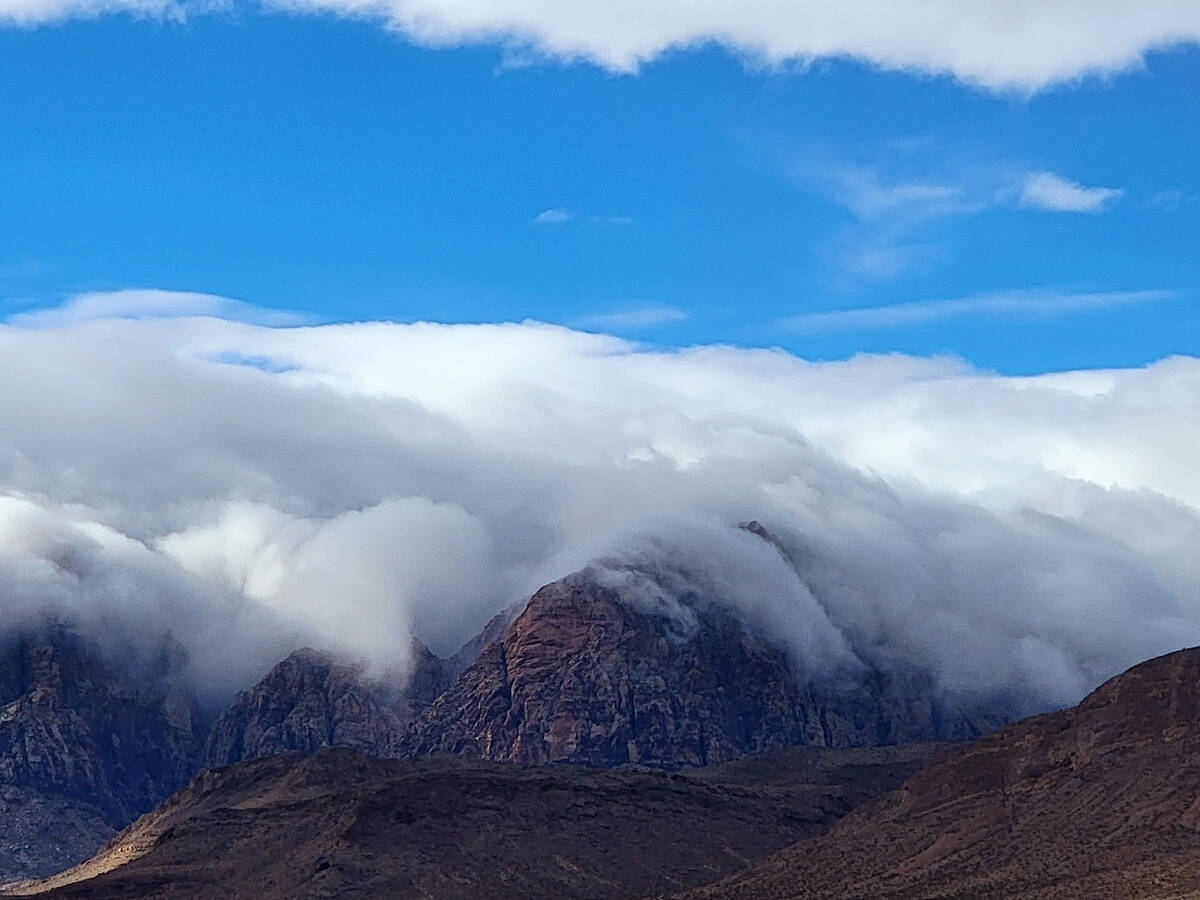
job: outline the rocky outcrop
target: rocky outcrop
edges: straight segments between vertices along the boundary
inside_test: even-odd
[[[449,679],[443,662],[414,641],[410,676],[399,682],[365,678],[362,670],[311,650],[298,651],[274,667],[260,683],[243,693],[214,721],[200,712],[180,676],[184,662],[168,641],[159,657],[147,660],[142,653],[120,665],[65,626],[50,626],[8,638],[0,647],[0,880],[46,874],[87,857],[120,829],[161,802],[201,769],[292,750],[310,754],[328,746],[342,746],[377,755],[393,755],[408,724],[444,690]]]
[[[205,724],[177,676],[178,660],[168,644],[158,659],[140,661],[136,672],[108,661],[103,653],[64,627],[51,626],[6,638],[0,646],[0,823],[0,876],[52,871],[93,851],[119,828],[181,787],[192,775]]]
[[[466,643],[453,655],[444,660],[444,668],[451,682],[456,679],[472,664],[477,660],[485,648],[502,637],[511,623],[525,609],[525,601],[522,600],[507,607],[491,618],[481,631]]]
[[[927,678],[890,676],[873,670],[852,680],[824,683],[802,680],[784,652],[754,633],[727,607],[686,598],[699,625],[683,637],[670,619],[638,607],[585,571],[542,588],[507,629],[415,723],[402,748],[408,754],[451,753],[530,764],[566,762],[605,767],[630,763],[667,767],[705,765],[792,744],[837,747],[880,745],[972,735],[992,724],[983,718],[951,717],[938,708]]]
[[[408,723],[444,690],[447,679],[441,662],[419,642],[413,641],[411,671],[401,685],[366,677],[362,667],[337,661],[332,655],[308,649],[295,652],[278,664],[252,689],[239,693],[230,707],[218,717],[206,741],[200,759],[201,767],[216,767],[287,751],[313,753],[325,747],[345,747],[376,756],[393,755]]]

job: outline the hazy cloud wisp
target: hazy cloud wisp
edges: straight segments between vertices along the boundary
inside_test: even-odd
[[[1025,290],[985,293],[967,297],[936,300],[911,301],[886,305],[804,313],[780,320],[777,325],[797,333],[813,334],[846,331],[862,331],[909,327],[949,319],[967,317],[1031,319],[1046,319],[1168,300],[1177,296],[1173,291],[1152,289],[1148,290],[1100,292],[1075,292],[1040,290]]]

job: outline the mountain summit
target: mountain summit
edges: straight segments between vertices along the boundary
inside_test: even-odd
[[[795,660],[755,631],[732,608],[690,596],[680,597],[697,625],[682,634],[671,616],[646,609],[586,570],[541,588],[504,633],[417,719],[401,747],[406,755],[450,753],[529,764],[565,762],[604,767],[632,763],[660,767],[708,765],[775,748],[798,745],[833,747],[869,746],[974,736],[998,724],[996,715],[955,713],[940,706],[928,678],[919,673],[890,674],[870,669],[850,679],[802,678]]]

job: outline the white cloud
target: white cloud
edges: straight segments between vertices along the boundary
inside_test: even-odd
[[[897,279],[912,272],[932,268],[948,251],[935,228],[949,220],[1019,207],[1059,212],[1099,213],[1125,192],[1118,188],[1086,187],[1047,171],[1029,172],[1017,164],[945,159],[944,148],[916,139],[891,142],[876,150],[874,162],[829,162],[818,148],[801,154],[800,161],[785,165],[785,171],[797,184],[842,207],[851,218],[822,249],[851,287],[856,282],[879,282]]]
[[[1138,65],[1148,50],[1194,43],[1200,38],[1200,6],[1190,0],[899,0],[848,0],[838,3],[799,3],[792,0],[705,0],[682,5],[672,0],[583,0],[567,3],[540,0],[275,0],[266,7],[296,13],[326,13],[377,20],[424,45],[501,44],[523,59],[531,55],[562,60],[586,60],[617,72],[631,72],[671,50],[717,43],[757,64],[805,63],[820,59],[853,58],[884,69],[950,75],[964,82],[998,90],[1034,90],[1087,75],[1119,72]],[[25,24],[125,10],[141,14],[182,14],[205,6],[161,0],[0,0],[0,19]]]
[[[124,289],[113,291],[87,293],[75,296],[59,306],[18,313],[10,317],[10,323],[28,326],[63,325],[97,319],[118,319],[212,317],[266,325],[299,325],[307,318],[295,313],[260,307],[241,301],[210,294],[149,289]]]
[[[124,637],[174,630],[204,677],[238,687],[299,641],[366,653],[380,663],[402,662],[409,632],[449,651],[503,606],[597,556],[656,561],[720,592],[811,666],[845,655],[928,665],[944,690],[1015,689],[1036,705],[1070,702],[1107,675],[1155,653],[1200,641],[1200,475],[1192,458],[1200,439],[1200,359],[1173,358],[1144,369],[1008,378],[973,370],[960,362],[884,355],[816,365],[782,352],[713,346],[653,352],[610,336],[533,323],[468,326],[378,323],[275,328],[207,316],[40,320],[0,331],[0,608],[5,630],[46,612],[72,617],[98,634]],[[751,517],[761,520],[791,548],[794,566],[783,567],[735,527]]]
[[[580,319],[578,324],[587,328],[604,329],[618,331],[642,329],[686,320],[689,316],[684,310],[664,305],[630,306],[619,310],[591,315]]]
[[[1023,206],[1058,212],[1099,213],[1112,201],[1124,194],[1121,189],[1101,187],[1087,187],[1050,172],[1030,173],[1024,180],[1020,192],[1020,201]]]
[[[863,221],[901,219],[910,224],[976,211],[980,205],[968,199],[966,190],[960,185],[930,181],[900,179],[888,181],[877,167],[856,165],[819,169],[809,175],[809,180],[826,184],[829,195]]]
[[[565,207],[555,207],[540,212],[534,219],[535,223],[545,225],[563,225],[580,219],[580,215],[573,210]],[[588,215],[586,221],[592,224],[619,227],[633,225],[633,220],[630,216],[608,215]]]
[[[28,26],[74,18],[92,18],[107,14],[124,13],[142,17],[180,19],[186,15],[187,5],[173,0],[0,0],[0,25],[9,24]]]
[[[805,313],[779,320],[778,325],[798,333],[824,333],[841,331],[870,330],[907,327],[958,317],[1052,318],[1172,299],[1175,295],[1172,291],[1154,290],[1103,292],[1070,292],[1034,290],[987,293],[960,298],[906,302],[887,305]]]
[[[577,216],[572,211],[562,207],[555,207],[540,212],[534,219],[534,223],[545,225],[562,225],[574,220]]]

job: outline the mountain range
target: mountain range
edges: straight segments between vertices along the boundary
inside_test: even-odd
[[[412,758],[448,754],[496,762],[672,769],[711,765],[785,747],[865,747],[973,737],[1002,722],[1003,711],[942,707],[926,673],[868,669],[835,679],[805,678],[795,660],[718,599],[688,595],[678,598],[695,620],[684,632],[670,615],[635,602],[590,568],[545,586],[522,607],[500,614],[454,658],[438,659],[417,641],[408,651],[412,663],[405,678],[369,677],[362,667],[313,650],[297,650],[221,711],[205,709],[186,689],[185,661],[168,640],[148,665],[138,654],[112,654],[58,622],[10,637],[0,658],[0,800],[7,824],[0,839],[0,879],[46,875],[87,857],[140,814],[148,812],[200,771],[289,751],[306,753],[337,746],[380,757]]]
[[[522,606],[502,613],[455,657],[440,659],[415,642],[406,678],[388,678],[323,652],[298,649],[220,711],[208,709],[190,691],[185,658],[168,637],[154,652],[122,653],[94,644],[61,622],[11,634],[0,647],[0,876],[12,892],[77,897],[377,897],[665,896],[762,898],[1187,896],[1200,888],[1200,651],[1185,651],[1149,662],[1105,684],[1076,707],[1001,726],[1012,717],[1004,703],[954,704],[938,693],[929,672],[867,665],[835,675],[813,674],[728,605],[692,593],[675,597],[688,618],[647,604],[593,567],[543,587]]]
[[[47,880],[11,886],[10,894],[71,898],[362,897],[629,897],[722,900],[1022,898],[1198,898],[1200,886],[1200,648],[1149,660],[1101,686],[1075,708],[1025,719],[973,742],[848,749],[790,748],[681,772],[508,764],[451,756],[416,760],[384,759],[337,747],[306,756],[291,752],[204,771],[158,809],[136,821],[90,861]]]

